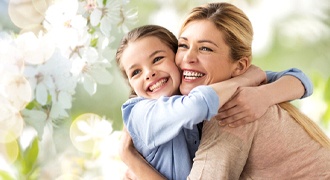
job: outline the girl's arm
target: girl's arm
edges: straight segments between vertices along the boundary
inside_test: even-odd
[[[283,102],[297,99],[307,97],[311,95],[313,91],[313,86],[311,82],[307,76],[300,70],[295,68],[293,68],[288,70],[280,72],[274,72],[266,71],[267,74],[268,84],[263,85],[255,87],[240,87],[233,98],[233,99],[226,103],[220,110],[218,115],[216,116],[219,121],[220,125],[228,125],[232,127],[236,127],[253,121],[261,117],[266,111],[269,106]]]

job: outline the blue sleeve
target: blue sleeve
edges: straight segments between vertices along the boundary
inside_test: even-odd
[[[195,88],[186,96],[179,95],[168,97],[162,97],[158,99],[152,99],[134,98],[129,100],[122,106],[123,120],[132,138],[141,141],[150,148],[153,148],[167,142],[177,136],[179,132],[183,128],[192,129],[194,125],[198,124],[204,120],[208,120],[217,114],[219,103],[218,96],[212,88],[208,86],[200,86]]]
[[[301,81],[305,89],[305,93],[304,94],[301,98],[304,98],[310,96],[313,92],[313,86],[311,80],[300,70],[296,68],[292,68],[287,70],[279,72],[266,71],[267,78],[267,82],[269,83],[273,82],[277,80],[283,76],[288,75],[294,76],[295,77]]]

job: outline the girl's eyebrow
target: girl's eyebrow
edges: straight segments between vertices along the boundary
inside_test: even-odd
[[[149,59],[150,58],[157,54],[157,53],[164,52],[166,51],[163,50],[157,50],[155,51],[149,55]]]
[[[132,65],[127,69],[129,70],[133,69],[138,65],[134,64]]]
[[[196,42],[201,43],[206,43],[204,42],[209,43],[210,43],[216,46],[217,47],[219,46],[214,42],[210,40],[204,39],[206,40],[199,40]],[[180,37],[177,39],[182,39],[187,41],[189,39],[185,37]]]
[[[157,50],[155,51],[149,55],[149,58],[151,58],[157,54],[161,52],[165,52],[165,50]],[[138,64],[134,64],[132,65],[127,69],[129,70],[134,69],[137,65]]]

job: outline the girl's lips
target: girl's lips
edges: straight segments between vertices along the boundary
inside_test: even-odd
[[[182,76],[184,80],[195,80],[201,78],[201,77],[205,76],[205,74],[197,71],[189,70],[183,70],[183,76]]]
[[[152,92],[156,90],[157,89],[158,89],[167,83],[168,79],[169,78],[162,78],[150,84],[149,85],[147,89],[148,91]]]

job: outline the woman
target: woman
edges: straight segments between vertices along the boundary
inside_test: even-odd
[[[270,178],[281,179],[286,178],[295,179],[307,178],[328,179],[330,176],[330,163],[329,140],[318,127],[314,125],[312,121],[305,117],[290,105],[283,106],[274,105],[267,110],[266,114],[256,121],[247,125],[236,128],[222,127],[218,127],[215,119],[204,123],[201,143],[196,154],[192,170],[189,178],[194,179],[245,179],[249,178],[264,179]],[[212,66],[208,66],[210,59],[209,55],[216,59],[216,55],[227,52],[233,60],[248,57],[247,66],[251,61],[251,52],[252,30],[251,24],[243,12],[232,5],[225,3],[215,3],[195,8],[185,22],[182,28],[179,39],[179,48],[176,57],[176,62],[183,71],[196,72],[204,76]],[[212,74],[208,78],[193,80],[183,78],[180,88],[182,93],[186,93],[196,86],[207,83],[211,83],[222,80]],[[198,50],[199,45],[210,40],[216,41],[215,45],[219,47],[219,42],[225,45],[220,47],[221,52],[214,52],[215,47],[211,45],[212,49],[206,46],[205,50],[211,52],[210,54],[204,54]],[[223,80],[231,78],[230,73]],[[251,89],[242,88],[243,92]],[[194,31],[198,28],[198,34]],[[248,67],[243,64],[242,68]]]
[[[236,128],[221,127],[218,131],[212,129],[217,128],[214,121],[204,123],[202,141],[196,155],[191,173],[189,177],[192,179],[198,178],[213,179],[245,179],[249,178],[256,179],[265,179],[270,178],[280,179],[287,178],[298,179],[305,178],[330,179],[330,145],[329,140],[325,134],[309,119],[303,116],[299,111],[288,104],[271,106],[263,116],[255,122]],[[230,45],[232,57],[235,57],[235,49],[241,49],[238,53],[238,57],[245,56],[250,58],[251,53],[248,47],[246,51],[244,55],[244,46],[250,47],[252,39],[252,26],[243,12],[230,4],[220,3],[195,8],[183,25],[179,40],[179,47],[182,42],[184,48],[181,52],[180,47],[176,57],[179,68],[187,68],[187,61],[190,63],[194,62],[192,58],[186,56],[197,57],[192,54],[193,50],[192,46],[201,39],[210,37],[206,35],[220,31],[225,42]],[[180,90],[184,89],[187,93],[195,84],[182,82]],[[201,32],[201,26],[205,28],[205,33],[197,38],[194,31],[198,27]],[[233,38],[233,34],[242,35]],[[219,153],[212,157],[214,151]],[[232,32],[228,32],[231,27]]]

